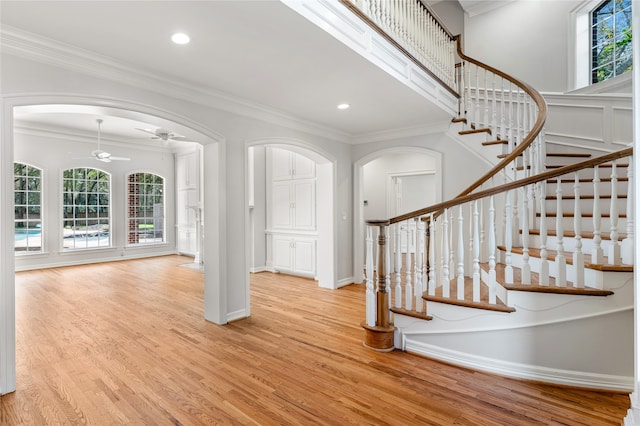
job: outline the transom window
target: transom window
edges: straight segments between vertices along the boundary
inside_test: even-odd
[[[41,212],[42,170],[36,167],[27,164],[15,162],[14,165],[14,249],[16,253],[23,253],[42,252],[42,217]]]
[[[128,175],[128,232],[127,241],[129,245],[161,243],[165,242],[164,189],[164,179],[157,175],[149,173],[136,173]]]
[[[111,243],[110,232],[110,175],[106,172],[91,168],[76,168],[63,171],[63,246],[65,250],[90,249],[110,247]]]
[[[592,37],[591,48],[592,56],[591,73],[592,83],[597,83],[614,77],[632,69],[632,23],[631,0],[607,0],[592,11]]]

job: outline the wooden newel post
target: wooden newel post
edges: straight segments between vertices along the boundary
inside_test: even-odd
[[[365,330],[365,337],[364,346],[379,351],[386,352],[394,350],[394,337],[395,327],[390,324],[389,317],[389,289],[387,286],[387,280],[386,255],[387,251],[386,230],[389,225],[389,221],[366,221],[369,226],[379,226],[377,268],[375,275],[376,301],[376,317],[375,326],[371,326],[364,322],[360,324]]]

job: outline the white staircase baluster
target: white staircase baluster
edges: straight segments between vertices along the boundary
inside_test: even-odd
[[[547,245],[547,233],[546,210],[546,182],[540,182],[538,185],[538,196],[540,207],[540,224],[539,228],[540,240],[540,256],[539,285],[544,286],[549,286],[549,267]]]
[[[505,208],[506,214],[505,237],[504,237],[506,249],[505,256],[505,284],[514,284],[514,273],[512,265],[512,246],[513,240],[512,236],[513,230],[513,216],[512,195],[514,191],[511,190],[506,192],[506,201]]]
[[[454,208],[450,209],[449,224],[449,258],[450,264],[449,266],[450,270],[450,274],[455,278],[456,264],[456,259],[454,255],[455,248],[453,239],[454,237],[454,229],[455,229],[453,217],[453,209]]]
[[[495,214],[495,203],[494,196],[492,195],[489,202],[489,245],[488,249],[489,253],[489,304],[496,304],[496,253],[496,237]]]
[[[600,189],[599,166],[595,166],[593,169],[593,194],[594,196],[592,218],[593,224],[593,248],[591,256],[591,263],[598,264],[604,263],[604,256],[602,247],[601,228],[600,194]]]
[[[475,76],[476,94],[474,113],[474,122],[478,128],[482,127],[481,120],[480,97],[480,86],[479,82],[480,76],[479,77],[480,72],[480,68],[476,66],[475,68],[476,70]]]
[[[473,274],[473,302],[480,302],[480,244],[479,230],[480,226],[479,221],[478,200],[473,201]]]
[[[490,127],[489,115],[489,111],[490,101],[488,90],[488,78],[487,76],[488,72],[485,68],[484,71],[484,89],[483,87],[484,93],[484,123],[485,127]],[[492,131],[494,130],[493,128]]]
[[[564,245],[563,243],[564,233],[562,199],[561,179],[558,176],[556,191],[556,226],[557,248],[557,252],[555,260],[556,264],[556,277],[555,279],[557,287],[566,287],[566,259],[564,253]]]
[[[412,281],[413,267],[413,261],[412,256],[415,246],[413,248],[411,243],[415,241],[413,235],[415,231],[412,232],[410,225],[410,220],[405,221],[407,230],[406,233],[406,244],[407,248],[405,256],[405,309],[410,310],[412,309],[413,293]]]
[[[492,72],[492,109],[491,126],[494,133],[495,138],[499,133],[498,123],[497,118],[497,104],[496,81],[496,74]]]
[[[437,244],[435,229],[436,229],[435,222],[433,214],[431,214],[429,222],[429,243],[428,247],[429,257],[428,274],[429,278],[428,285],[428,296],[435,296],[436,280],[436,276],[437,271],[435,259],[436,259],[436,242]]]
[[[423,274],[424,250],[425,234],[423,224],[419,217],[415,219],[416,224],[415,241],[415,261],[414,285],[415,311],[422,312],[422,298],[421,298],[423,291]]]
[[[531,267],[529,262],[530,258],[529,253],[529,216],[528,197],[523,194],[522,199],[522,206],[523,212],[521,216],[522,234],[522,247],[523,253],[522,260],[523,262],[521,270],[521,284],[527,285],[531,284]]]
[[[480,229],[480,236],[479,245],[480,249],[479,262],[486,262],[487,260],[486,240],[485,229],[484,205],[484,199],[480,199],[479,211],[480,211],[479,221]]]
[[[396,308],[400,308],[402,304],[401,271],[402,265],[402,232],[403,227],[402,222],[394,224],[395,228],[394,233],[395,237],[395,274],[394,278],[395,284],[395,295],[394,299]]]
[[[385,275],[385,284],[388,294],[389,292],[389,297],[387,298],[388,302],[388,309],[391,309],[392,301],[390,296],[391,286],[390,274],[391,256],[390,252],[391,248],[387,242],[384,246],[385,254],[384,252],[385,270],[386,274]],[[392,241],[390,239],[390,226],[384,226],[385,238],[386,242]]]
[[[365,267],[366,271],[366,319],[367,325],[371,327],[375,326],[376,318],[376,298],[374,288],[374,280],[373,276],[374,272],[373,235],[373,228],[367,225],[366,234],[366,263]]]
[[[621,260],[623,264],[629,265],[633,265],[634,261],[634,204],[633,200],[634,194],[633,167],[632,169],[633,161],[632,156],[629,160],[629,165],[627,169],[627,188],[626,211],[626,235],[621,244]]]
[[[450,260],[449,257],[450,253],[449,248],[449,232],[448,209],[444,209],[443,232],[442,236],[443,246],[443,264],[442,268],[443,272],[443,282],[442,297],[446,298],[450,297],[450,271],[449,264]]]
[[[621,264],[620,251],[620,246],[618,242],[619,237],[618,226],[619,213],[618,208],[617,186],[618,181],[617,174],[617,165],[616,161],[612,161],[611,182],[611,191],[610,214],[610,237],[611,243],[608,255],[608,264]]]
[[[457,296],[458,300],[465,300],[464,269],[464,254],[465,250],[464,248],[463,231],[464,227],[463,208],[461,204],[458,209],[459,214],[458,215],[457,250],[458,254],[457,271]]]
[[[579,175],[576,171],[574,175],[574,218],[575,248],[573,254],[573,264],[575,276],[574,282],[574,286],[580,288],[584,288],[584,257],[582,251],[582,238],[581,234],[582,230],[581,227],[582,217],[580,201],[580,190]]]

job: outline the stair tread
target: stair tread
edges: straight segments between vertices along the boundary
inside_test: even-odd
[[[564,195],[563,193],[562,199],[564,200],[575,199],[575,195],[571,194]],[[581,194],[579,199],[595,199],[594,195],[587,195]],[[552,195],[548,195],[544,198],[547,200],[556,200],[558,196]],[[610,195],[599,195],[599,199],[610,199],[613,197]],[[626,199],[628,195],[624,194],[620,194],[616,196],[619,199]]]
[[[473,129],[463,130],[458,132],[459,135],[464,135],[480,133],[486,133],[490,134],[492,133],[491,129],[487,128],[481,128],[477,129]]]
[[[567,285],[563,287],[557,286],[554,277],[549,277],[549,285],[539,285],[539,274],[535,272],[531,271],[531,284],[522,284],[521,272],[521,268],[513,267],[514,277],[514,284],[506,284],[505,275],[506,265],[502,264],[496,264],[496,281],[508,290],[517,291],[540,292],[544,293],[563,294],[594,296],[606,296],[614,293],[608,290],[604,290],[587,287],[580,288],[575,286],[572,282],[567,281]],[[479,266],[488,273],[489,265],[485,263]]]
[[[465,289],[465,300],[459,300],[456,298],[457,292],[457,279],[450,280],[450,293],[451,297],[442,297],[442,286],[436,287],[436,296],[429,296],[427,292],[423,293],[423,299],[424,299],[430,302],[436,302],[478,309],[495,311],[508,313],[515,312],[515,308],[509,307],[499,300],[498,299],[495,305],[487,303],[489,295],[488,288],[484,283],[480,282],[480,302],[472,302],[472,288],[473,280],[469,277],[465,277],[464,281]]]
[[[429,321],[433,319],[433,317],[422,312],[418,312],[414,310],[410,310],[402,308],[392,307],[390,310],[395,313],[420,319],[424,320]]]
[[[462,117],[458,117],[456,118],[451,119],[452,123],[467,123],[467,119]]]
[[[561,165],[546,165],[547,170],[548,169],[555,169],[566,166],[568,164],[565,164]],[[599,164],[599,168],[611,168],[612,164],[609,163]],[[619,163],[621,164],[616,164],[617,167],[628,167],[628,163]]]
[[[633,265],[617,264],[601,264],[591,263],[591,255],[587,253],[583,253],[584,257],[584,265],[586,269],[592,269],[601,271],[618,272],[633,272]],[[541,258],[540,249],[536,248],[529,248],[529,257]],[[573,265],[573,252],[562,251],[568,265]],[[558,252],[555,250],[547,250],[547,260],[554,261]],[[512,253],[519,254],[523,254],[523,247],[512,247]],[[505,246],[497,245],[498,250],[507,251]]]
[[[581,183],[592,183],[594,179],[586,178],[582,178],[578,180]],[[561,179],[560,182],[563,183],[575,183],[575,179]],[[600,177],[600,182],[611,182],[612,179],[610,177],[604,178]],[[618,177],[617,180],[619,182],[623,181],[626,182],[628,181],[628,178],[624,177]],[[550,179],[545,182],[549,183],[557,183],[557,179]]]
[[[591,212],[581,213],[581,217],[586,218],[590,218],[594,216]],[[574,217],[574,212],[569,212],[571,213],[563,213],[563,217],[567,218],[571,218]],[[556,217],[557,215],[555,211],[551,212],[547,212],[545,217]],[[607,213],[601,213],[601,217],[604,218],[609,218],[611,214]],[[619,213],[618,217],[621,218],[626,218],[626,213]],[[536,217],[540,217],[540,212],[536,212]]]
[[[594,239],[594,232],[582,232],[581,235],[583,239]],[[575,232],[573,231],[565,230],[563,233],[563,237],[571,238],[575,238]],[[610,240],[610,232],[601,232],[601,240]],[[540,235],[540,229],[530,229],[529,232],[530,235]],[[557,236],[556,230],[548,230],[547,233],[548,236]],[[626,234],[620,233],[619,236],[619,240],[626,238]],[[518,232],[522,233],[522,229]]]
[[[499,145],[504,145],[508,144],[508,141],[506,140],[499,139],[497,140],[482,142],[483,147],[484,146]]]
[[[548,157],[559,157],[580,158],[587,158],[591,157],[591,154],[585,153],[551,153],[547,152],[546,155]]]

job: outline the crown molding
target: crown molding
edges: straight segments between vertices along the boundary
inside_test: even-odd
[[[511,2],[516,0],[459,0],[459,2],[462,7],[468,15],[470,17],[486,13],[495,9],[502,7]]]
[[[450,121],[448,120],[442,122],[410,127],[387,130],[355,136],[352,140],[352,144],[363,144],[375,142],[382,142],[406,138],[410,137],[423,136],[433,134],[442,134],[446,132],[450,125]]]
[[[343,132],[278,111],[263,105],[206,87],[176,81],[165,76],[131,67],[105,56],[29,32],[4,25],[0,28],[0,49],[3,54],[7,54],[104,79],[110,80],[147,90],[177,99],[185,101],[304,132],[343,143],[350,143],[353,136]]]

